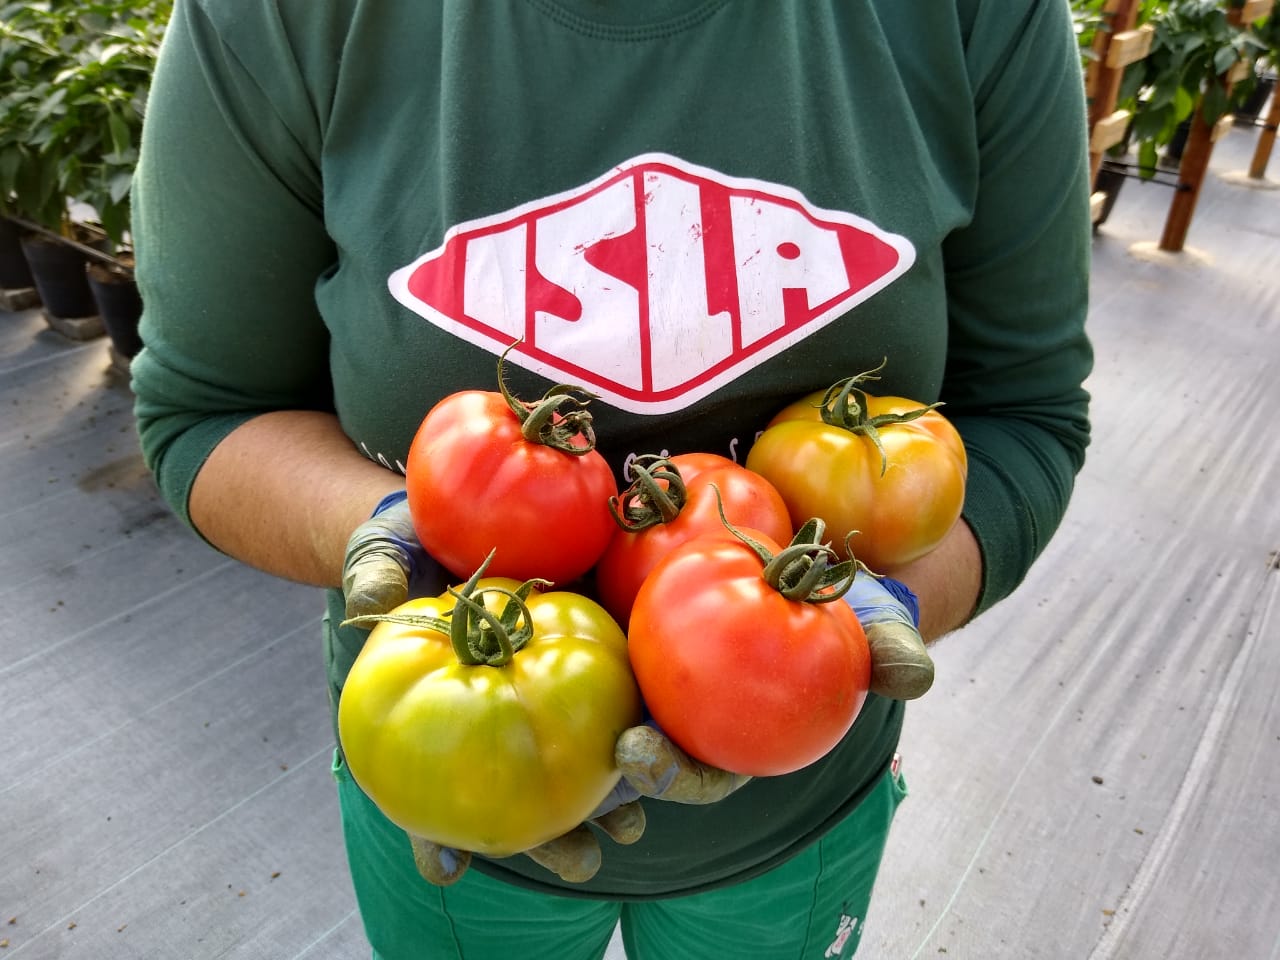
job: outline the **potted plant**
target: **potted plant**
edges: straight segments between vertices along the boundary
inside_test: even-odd
[[[113,254],[108,258],[91,258],[87,267],[88,280],[102,323],[111,338],[117,361],[125,364],[142,347],[137,331],[142,306],[134,276],[130,233],[130,195],[147,96],[159,47],[172,7],[172,0],[118,0],[114,4],[98,3],[80,19],[85,29],[73,63],[65,70],[62,81],[80,91],[78,128],[83,141],[89,139],[87,158],[81,165],[81,187],[76,199],[93,211],[93,219],[102,228]]]
[[[1231,22],[1226,7],[1218,0],[1173,0],[1145,5],[1140,19],[1153,24],[1155,31],[1149,55],[1126,70],[1119,100],[1134,113],[1125,148],[1136,149],[1140,175],[1150,178],[1156,171],[1160,149],[1173,145],[1172,155],[1178,156],[1177,140],[1184,135],[1195,110],[1199,109],[1206,125],[1211,126],[1231,110],[1238,93],[1230,94],[1221,79],[1237,62],[1253,59],[1260,45],[1250,32]]]
[[[0,310],[18,311],[39,305],[39,296],[22,249],[21,241],[26,231],[16,222],[0,214]]]
[[[61,236],[75,241],[77,230],[70,217],[70,201],[78,185],[76,178],[80,158],[60,144],[60,126],[67,112],[67,88],[57,82],[77,42],[75,8],[65,3],[13,3],[0,8],[0,122],[0,188],[5,216],[22,228],[21,246],[50,323],[62,332],[82,338],[100,332],[94,303],[84,276],[84,253],[57,240]]]
[[[0,6],[0,289],[4,294],[4,306],[10,310],[40,303],[20,242],[31,231],[16,218],[33,213],[38,187],[35,166],[31,162],[31,148],[25,143],[25,117],[33,108],[29,101],[32,87],[51,75],[55,60],[55,52],[45,47],[43,37],[30,21],[31,17],[19,3]]]
[[[98,0],[91,4],[46,0],[39,3],[15,3],[0,8],[0,139],[0,200],[11,218],[34,229],[23,240],[23,247],[52,325],[74,336],[102,332],[99,306],[87,277],[88,264],[104,264],[109,278],[132,283],[132,264],[128,256],[129,194],[146,97],[159,43],[171,9],[171,0]],[[87,321],[71,329],[65,321],[71,317]],[[95,332],[87,322],[92,315],[98,327]]]

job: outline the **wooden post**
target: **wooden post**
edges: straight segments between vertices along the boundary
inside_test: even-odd
[[[1266,169],[1277,135],[1277,130],[1280,125],[1280,88],[1272,94],[1267,117],[1258,140],[1248,173],[1249,178],[1261,180],[1265,178]]]
[[[1190,129],[1179,168],[1177,185],[1159,245],[1160,250],[1179,253],[1183,248],[1202,184],[1209,165],[1214,142],[1221,134],[1224,128],[1221,122],[1210,127],[1203,118],[1203,96],[1193,112]],[[1242,27],[1267,14],[1275,0],[1247,0],[1244,6],[1228,10],[1228,20]],[[1234,70],[1216,80],[1223,85],[1225,94],[1229,97],[1236,75]]]
[[[1208,168],[1214,139],[1214,128],[1210,127],[1204,118],[1202,106],[1198,105],[1192,115],[1190,128],[1180,163],[1175,191],[1168,213],[1159,246],[1162,251],[1180,252],[1183,248],[1204,176]]]
[[[1145,48],[1135,55],[1144,41],[1142,37],[1133,38],[1140,31],[1133,31],[1140,5],[1140,0],[1107,0],[1102,13],[1104,21],[1097,30],[1092,47],[1094,58],[1088,70],[1089,113],[1088,120],[1091,133],[1101,123],[1112,119],[1125,66],[1129,63],[1143,58],[1150,47],[1150,31],[1145,31]],[[1090,144],[1091,184],[1096,180],[1105,149],[1111,144],[1098,141]],[[1120,45],[1126,54],[1111,56],[1111,47],[1123,35],[1130,36]],[[1114,124],[1124,120],[1110,120]]]

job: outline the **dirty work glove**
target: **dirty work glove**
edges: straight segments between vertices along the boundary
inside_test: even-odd
[[[599,841],[589,825],[594,825],[618,844],[631,844],[640,839],[646,826],[644,812],[633,791],[615,789],[587,821],[565,834],[521,853],[568,882],[579,883],[589,880],[598,870],[603,860]],[[460,879],[469,867],[472,857],[470,852],[442,846],[424,838],[410,835],[415,864],[423,878],[436,886],[448,886]]]
[[[722,800],[750,780],[749,776],[734,773],[704,764],[690,757],[651,723],[624,730],[615,747],[615,760],[624,777],[615,793],[625,796],[644,796],[683,804],[703,805]]]
[[[872,663],[871,692],[891,699],[906,700],[918,698],[928,691],[934,679],[934,664],[917,629],[919,618],[918,599],[906,585],[887,577],[877,577],[860,568],[852,586],[843,597],[857,615],[868,639]]]
[[[406,493],[402,489],[381,499],[369,520],[356,527],[347,544],[343,573],[343,589],[346,600],[346,618],[388,613],[407,599],[410,581],[438,570],[438,566],[419,543],[410,518]]]

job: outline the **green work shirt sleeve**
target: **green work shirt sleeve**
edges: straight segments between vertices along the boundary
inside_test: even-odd
[[[140,331],[146,347],[131,365],[142,450],[166,500],[189,523],[188,498],[197,472],[213,448],[238,425],[267,409],[330,409],[327,366],[327,331],[313,302],[316,279],[335,262],[336,254],[324,228],[317,157],[320,130],[297,119],[317,116],[303,86],[282,74],[269,96],[218,38],[198,4],[178,2],[166,34],[150,100],[134,188],[133,228],[138,252],[137,274],[144,305]],[[263,4],[256,35],[286,51],[282,29]],[[239,267],[232,272],[208,269],[209,262],[224,264],[230,250]],[[290,105],[286,122],[279,104]]]
[[[971,222],[945,240],[950,337],[941,408],[962,433],[971,461],[964,516],[978,539],[985,561],[979,611],[1013,591],[1060,523],[1088,442],[1088,396],[1082,385],[1093,361],[1085,331],[1091,232],[1083,83],[1066,4],[1053,0],[1019,4],[977,3],[966,45],[975,109],[979,165]]]

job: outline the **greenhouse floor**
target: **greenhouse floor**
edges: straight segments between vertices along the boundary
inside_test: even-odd
[[[1241,183],[1257,133],[1237,128],[1218,144],[1183,254],[1153,254],[1172,193],[1167,186],[1130,181],[1096,237],[1091,322],[1098,362],[1090,383],[1096,436],[1063,527],[1018,593],[936,648],[938,684],[909,714],[902,753],[912,796],[901,808],[858,957],[966,960],[1277,960],[1280,956],[1280,817],[1280,610],[1280,433],[1272,407],[1280,410],[1280,188],[1280,157],[1263,186]],[[214,553],[185,530],[160,502],[138,456],[126,380],[111,366],[105,340],[77,344],[51,332],[38,311],[0,313],[0,739],[7,758],[0,790],[0,957],[24,960],[314,960],[368,957],[341,851],[314,590],[273,581]]]

